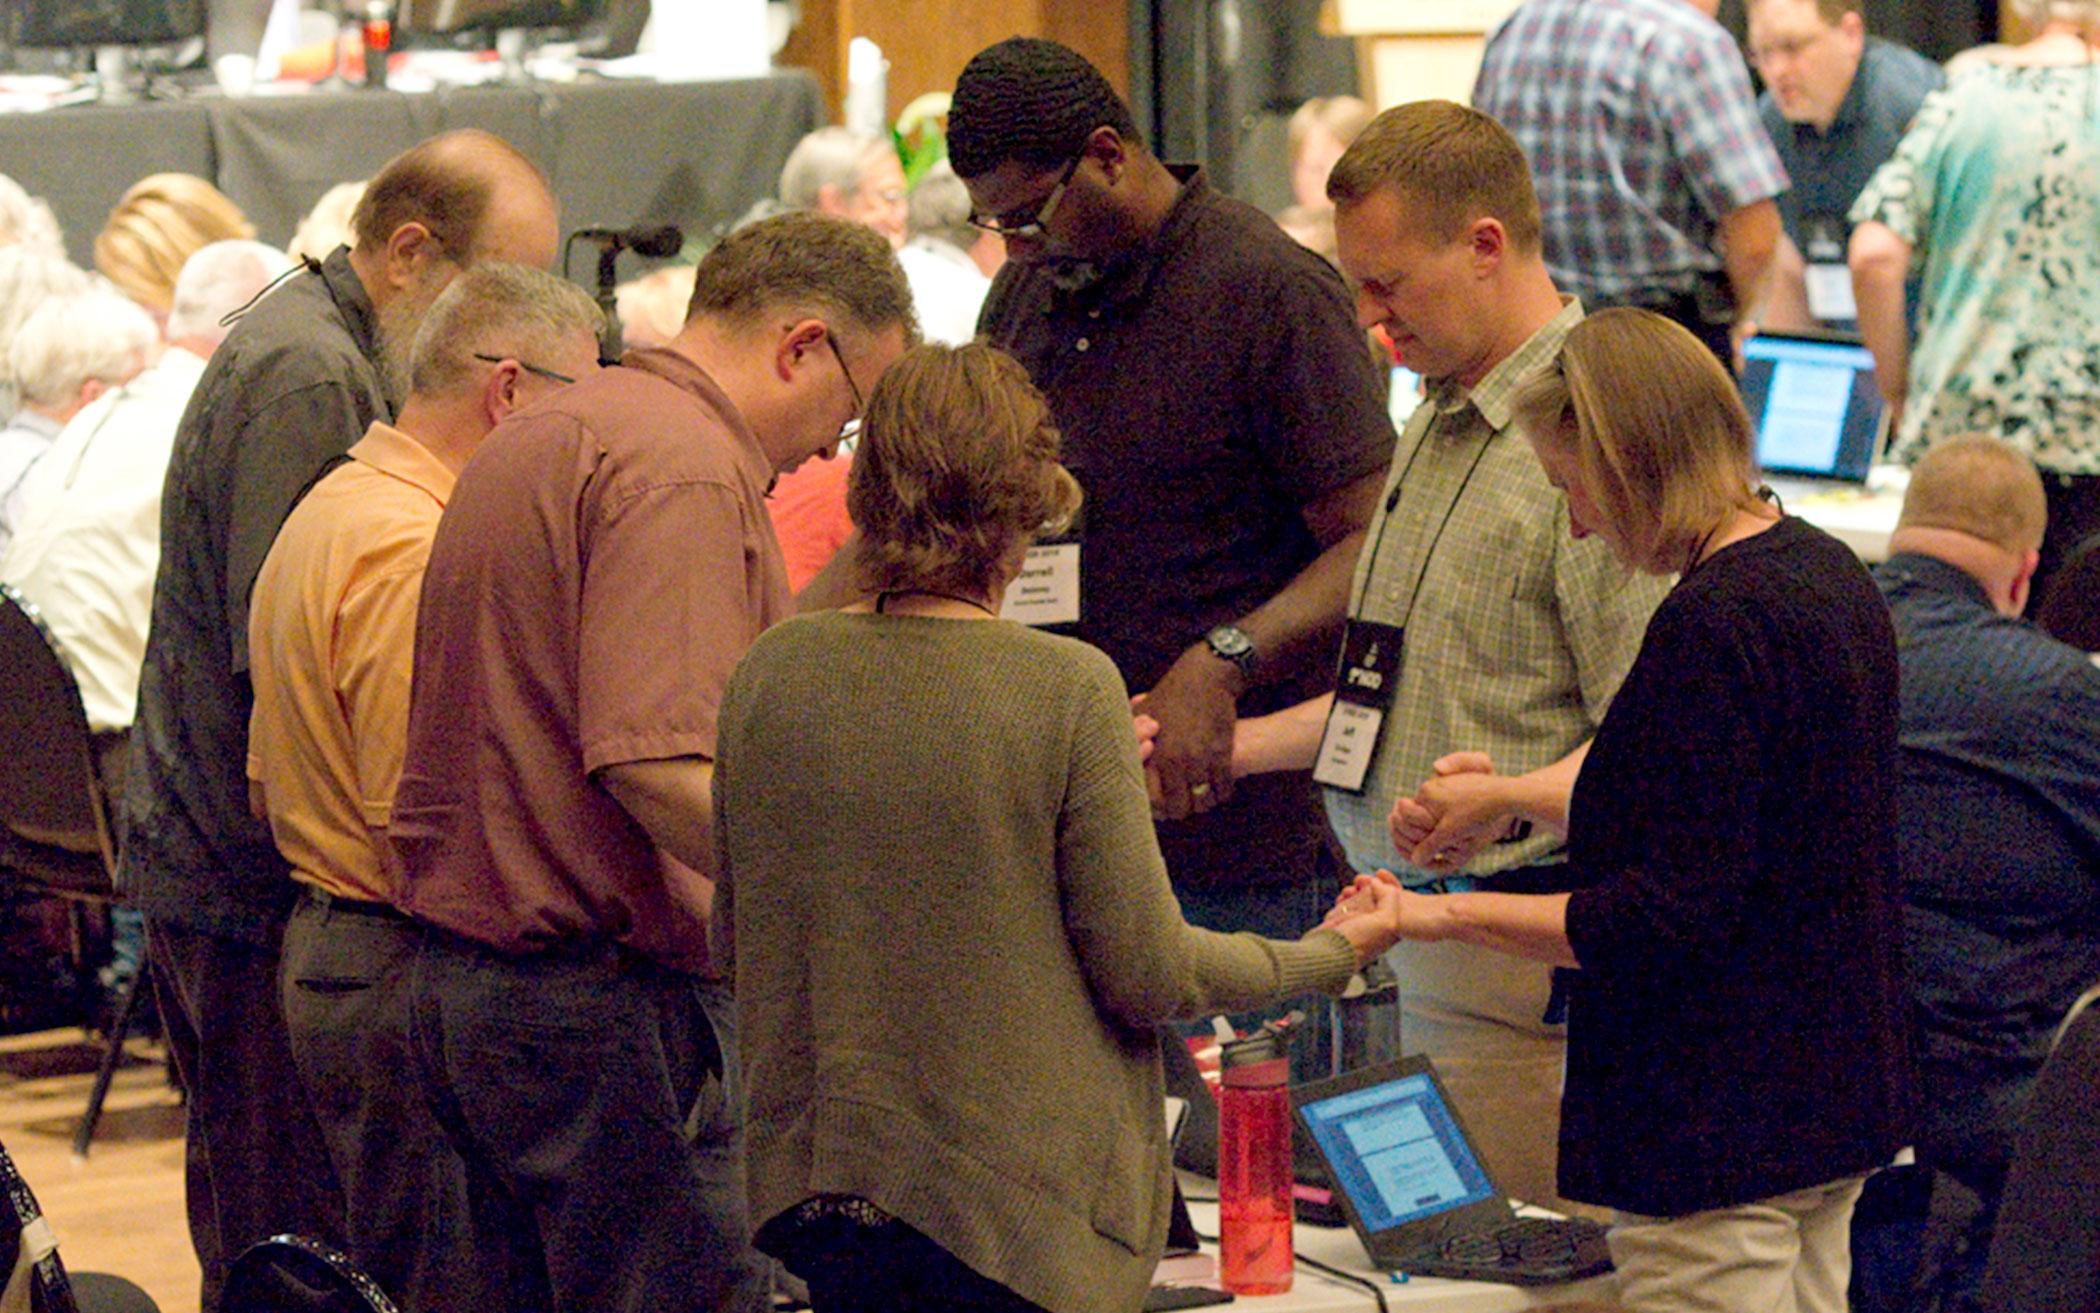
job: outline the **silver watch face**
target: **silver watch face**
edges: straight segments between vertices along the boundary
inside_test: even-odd
[[[1254,650],[1252,641],[1243,631],[1233,626],[1218,626],[1207,634],[1206,641],[1213,651],[1222,658],[1239,663],[1251,658]]]

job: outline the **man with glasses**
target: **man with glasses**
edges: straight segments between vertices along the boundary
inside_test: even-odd
[[[451,131],[401,153],[377,173],[352,219],[357,239],[269,292],[240,318],[203,373],[176,435],[162,502],[163,537],[127,776],[119,884],[147,916],[149,961],[174,1063],[188,1097],[187,1209],[203,1275],[202,1307],[215,1308],[226,1267],[251,1243],[288,1230],[340,1239],[341,1201],[318,1129],[295,1086],[278,997],[278,948],[295,889],[265,823],[250,812],[245,769],[250,708],[248,601],[255,575],[297,497],[378,420],[392,420],[404,391],[399,379],[418,323],[447,283],[478,262],[504,261],[549,268],[560,244],[557,206],[540,170],[510,146],[483,131]]]
[[[1926,96],[1945,82],[1941,66],[1905,47],[1868,34],[1858,0],[1749,0],[1748,53],[1767,86],[1758,103],[1761,119],[1793,184],[1777,201],[1786,239],[1780,249],[1766,322],[1777,326],[1853,328],[1857,320],[1846,256],[1851,229],[1847,212],[1877,168],[1891,156]]]
[[[1545,258],[1559,288],[1576,295],[1590,312],[1623,304],[1656,310],[1685,326],[1731,367],[1736,343],[1756,324],[1781,229],[1775,199],[1789,181],[1760,123],[1737,45],[1713,19],[1719,0],[1526,0],[1490,37],[1471,102],[1513,134],[1531,164],[1542,209]]]
[[[408,1067],[408,983],[419,935],[395,903],[399,883],[384,837],[405,743],[417,601],[432,538],[458,473],[497,422],[596,369],[600,313],[583,290],[548,273],[491,263],[462,274],[434,301],[411,355],[411,389],[394,423],[375,421],[342,463],[311,490],[287,519],[259,573],[251,602],[250,666],[254,697],[248,765],[251,790],[301,891],[283,937],[283,1009],[298,1080],[318,1120],[344,1193],[350,1254],[380,1285],[409,1310],[453,1306],[501,1307],[507,1292],[500,1253],[477,1254],[470,1235],[447,1227],[466,1207],[465,1167],[420,1099],[398,1097]]]
[[[731,993],[707,961],[716,708],[732,667],[759,632],[793,611],[784,566],[763,505],[773,479],[853,432],[868,390],[916,336],[908,289],[889,245],[864,226],[800,211],[736,230],[701,260],[686,327],[664,348],[637,352],[496,427],[458,481],[432,544],[418,619],[406,753],[388,831],[403,868],[402,906],[426,927],[413,987],[415,1076],[471,1175],[463,1226],[484,1248],[520,1256],[519,1287],[485,1308],[674,1313],[765,1308],[769,1268],[748,1245]]]
[[[979,323],[988,340],[1016,356],[1048,399],[1064,441],[1063,458],[1087,493],[1078,541],[1048,548],[1078,558],[1059,614],[1078,617],[1068,631],[1105,650],[1160,727],[1151,764],[1162,849],[1184,911],[1197,925],[1290,938],[1317,924],[1335,895],[1340,863],[1311,778],[1303,770],[1235,783],[1230,757],[1234,717],[1274,710],[1326,691],[1351,573],[1394,445],[1384,385],[1336,272],[1252,208],[1216,192],[1200,171],[1168,168],[1146,148],[1124,103],[1081,55],[1052,42],[1017,37],[979,53],[960,76],[950,117],[950,157],[972,196],[978,226],[1004,235],[1009,253]]]

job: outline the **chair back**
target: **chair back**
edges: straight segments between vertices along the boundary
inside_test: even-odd
[[[2095,534],[2074,547],[2050,582],[2034,618],[2043,629],[2061,641],[2089,652],[2100,652],[2100,534]]]
[[[246,1249],[229,1268],[216,1313],[398,1313],[397,1306],[349,1257],[320,1241],[285,1233],[259,1242]]]
[[[105,870],[114,870],[114,848],[107,804],[95,766],[93,744],[76,682],[38,613],[11,587],[0,583],[0,827],[28,843],[99,858]]]
[[[6,1269],[0,1276],[8,1285],[0,1299],[10,1300],[9,1307],[22,1307],[23,1292],[15,1287],[15,1280],[27,1280],[27,1306],[35,1313],[78,1313],[73,1292],[50,1229],[43,1219],[40,1207],[4,1145],[0,1145],[0,1218],[0,1256],[7,1258]],[[25,1269],[18,1260],[23,1247],[30,1249],[30,1263]]]

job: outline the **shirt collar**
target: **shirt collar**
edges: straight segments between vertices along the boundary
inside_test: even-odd
[[[1819,136],[1835,137],[1843,130],[1857,126],[1863,119],[1875,47],[1875,38],[1869,37],[1863,49],[1851,83],[1834,115],[1829,129]],[[1816,130],[1807,128],[1812,133]]]
[[[369,294],[351,263],[348,246],[340,246],[316,267],[354,343],[365,358],[376,363],[381,360],[381,344],[376,310]],[[398,411],[401,399],[389,396],[390,409]]]
[[[1904,552],[1893,555],[1877,569],[1876,573],[1892,582],[1909,585],[1970,602],[1996,616],[1987,589],[1969,573],[1952,564],[1922,553]]]
[[[350,458],[427,493],[442,507],[448,502],[456,480],[454,472],[410,435],[383,422],[373,422],[363,437],[348,453]]]
[[[777,476],[771,461],[734,403],[698,362],[670,348],[647,348],[625,353],[618,367],[631,368],[653,375],[688,392],[720,417],[737,460],[759,489],[770,489]]]
[[[1578,298],[1563,294],[1561,310],[1489,371],[1470,390],[1450,379],[1438,384],[1430,399],[1440,413],[1453,413],[1470,405],[1477,409],[1490,428],[1498,432],[1508,428],[1512,418],[1511,405],[1517,387],[1539,367],[1557,356],[1567,335],[1585,316]]]
[[[63,429],[63,424],[23,405],[5,427],[17,430],[25,430],[46,440],[55,440]]]
[[[1203,168],[1194,165],[1172,164],[1165,166],[1183,186],[1158,231],[1144,242],[1106,263],[1092,294],[1102,306],[1136,303],[1143,301],[1156,274],[1190,236],[1200,212],[1209,199],[1210,188]]]

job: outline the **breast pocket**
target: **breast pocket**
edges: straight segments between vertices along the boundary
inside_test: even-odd
[[[1533,527],[1518,520],[1499,517],[1478,526],[1470,538],[1449,536],[1424,583],[1421,611],[1426,619],[1433,618],[1448,637],[1447,658],[1466,673],[1497,679],[1537,670],[1541,652],[1560,642],[1550,557],[1542,557]]]

